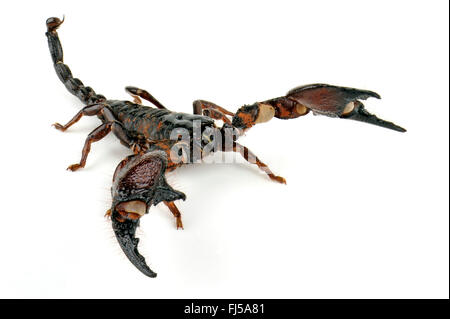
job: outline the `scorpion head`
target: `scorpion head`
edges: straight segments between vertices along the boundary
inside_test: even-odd
[[[116,237],[122,249],[127,257],[141,272],[150,277],[155,277],[156,273],[151,270],[146,263],[144,258],[137,250],[139,239],[135,237],[135,233],[138,226],[140,217],[147,213],[151,205],[156,205],[162,201],[166,201],[170,202],[179,199],[185,200],[185,194],[175,190],[167,183],[164,175],[167,164],[167,159],[165,153],[158,151],[154,151],[148,153],[130,156],[123,160],[117,167],[113,177],[112,195],[113,201],[110,215],[112,222],[112,226]]]

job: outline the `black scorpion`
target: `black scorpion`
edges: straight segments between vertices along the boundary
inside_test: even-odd
[[[111,218],[113,230],[122,249],[128,258],[141,272],[150,277],[155,277],[156,273],[151,270],[137,249],[139,239],[134,236],[141,217],[146,214],[151,206],[163,202],[170,210],[176,219],[177,228],[182,228],[181,214],[173,201],[186,198],[185,194],[175,190],[166,182],[165,173],[173,170],[180,166],[199,161],[194,154],[199,154],[201,158],[217,151],[228,152],[238,152],[249,162],[255,164],[275,182],[286,183],[284,178],[276,175],[256,156],[247,148],[236,141],[242,134],[256,124],[267,122],[273,118],[286,119],[293,119],[307,114],[311,111],[316,114],[365,122],[401,132],[406,130],[390,122],[382,120],[368,112],[360,101],[370,97],[381,98],[378,94],[371,91],[321,84],[315,84],[298,87],[290,91],[284,96],[243,106],[233,113],[211,102],[199,100],[193,102],[193,114],[170,111],[147,91],[134,87],[126,87],[126,91],[134,97],[133,101],[111,100],[97,93],[90,87],[85,85],[78,79],[73,77],[69,68],[63,61],[63,50],[56,30],[65,21],[57,18],[49,18],[46,22],[48,43],[55,70],[59,78],[70,92],[79,98],[86,105],[65,126],[55,122],[54,127],[63,132],[79,120],[83,116],[97,116],[103,123],[88,135],[83,148],[80,162],[69,166],[68,169],[74,171],[85,166],[92,143],[101,139],[112,131],[121,143],[132,150],[132,154],[119,163],[114,174],[112,190],[112,207],[107,213]],[[142,106],[141,98],[151,102],[155,107]],[[221,120],[224,124],[219,128],[214,120]]]

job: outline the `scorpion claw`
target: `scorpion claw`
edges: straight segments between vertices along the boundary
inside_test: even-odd
[[[394,130],[400,132],[405,132],[407,130],[391,122],[383,120],[372,114],[367,111],[364,106],[360,101],[356,101],[348,104],[349,112],[341,115],[339,118],[350,119],[367,123],[375,125]]]
[[[315,113],[329,116],[355,120],[379,126],[401,132],[406,132],[405,129],[391,122],[385,121],[370,113],[365,109],[363,104],[359,100],[365,100],[370,97],[379,99],[381,98],[377,93],[370,91],[344,87],[340,87],[323,84],[313,84],[296,88],[288,92],[287,98],[295,101],[306,108],[311,110]]]
[[[115,219],[117,218],[112,218],[112,224],[115,235],[118,241],[120,246],[127,257],[134,266],[140,271],[147,276],[153,278],[158,275],[150,269],[146,263],[145,259],[139,252],[137,248],[140,239],[135,237],[135,232],[138,225],[138,221],[131,220],[127,220],[120,222]]]
[[[161,202],[172,202],[179,199],[186,199],[185,194],[175,190],[169,185],[165,179],[164,175],[167,165],[167,155],[161,151],[148,152],[148,153],[132,155],[123,160],[118,166],[114,174],[112,191],[113,203],[110,215],[114,232],[120,246],[127,257],[134,266],[144,274],[149,277],[156,277],[156,273],[151,270],[146,263],[144,258],[139,252],[137,248],[139,239],[134,237],[136,230],[139,225],[140,218],[148,212],[150,206],[155,205]],[[177,222],[177,226],[182,227],[181,218],[179,223]]]

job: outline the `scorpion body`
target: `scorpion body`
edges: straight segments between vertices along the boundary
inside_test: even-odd
[[[193,102],[193,114],[170,111],[147,91],[131,86],[124,88],[133,98],[133,102],[121,100],[111,100],[97,93],[72,75],[70,68],[63,62],[63,50],[56,30],[65,21],[57,18],[49,18],[46,22],[48,43],[55,71],[70,93],[76,96],[86,105],[65,125],[54,123],[55,128],[64,131],[74,124],[84,116],[97,116],[103,123],[88,135],[83,148],[80,162],[69,166],[68,169],[73,171],[84,167],[93,142],[98,141],[112,131],[122,144],[131,149],[134,153],[119,163],[113,176],[112,197],[112,205],[107,214],[111,218],[113,230],[122,249],[128,258],[141,272],[150,277],[156,276],[137,250],[139,239],[134,237],[141,217],[146,214],[151,206],[163,202],[169,209],[176,219],[177,228],[182,228],[181,214],[173,201],[186,198],[185,194],[175,190],[166,182],[165,173],[183,165],[196,162],[196,151],[203,156],[217,151],[228,152],[238,152],[249,162],[255,164],[271,179],[280,183],[286,183],[284,178],[276,175],[256,156],[246,147],[237,143],[237,139],[254,125],[267,122],[273,118],[286,119],[293,119],[307,114],[311,111],[317,114],[365,122],[402,132],[406,130],[390,122],[385,121],[368,112],[359,100],[371,97],[380,98],[378,94],[371,91],[321,84],[302,86],[289,91],[288,95],[240,107],[235,114],[209,101],[197,100]],[[173,151],[179,143],[182,147],[177,149],[180,156],[184,155],[184,161],[174,160]],[[142,105],[141,98],[153,103],[154,107]],[[222,120],[223,126],[217,126],[215,120]],[[188,136],[187,140],[180,141],[181,135]],[[187,147],[189,151],[186,158],[184,151]],[[227,140],[231,129],[231,141]],[[201,136],[196,136],[196,128]]]

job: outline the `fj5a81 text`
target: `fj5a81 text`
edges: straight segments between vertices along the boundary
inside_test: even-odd
[[[229,314],[234,316],[241,315],[246,314],[244,315],[253,314],[264,314],[264,304],[236,304],[232,303],[227,305],[196,305],[192,302],[191,305],[186,305],[184,309],[184,313],[189,314],[206,314],[212,316],[210,317],[215,317],[219,313],[224,313]]]

